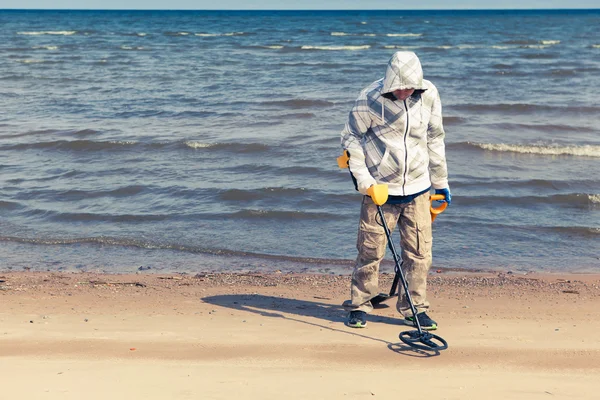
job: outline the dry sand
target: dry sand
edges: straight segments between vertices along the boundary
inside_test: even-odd
[[[441,327],[435,332],[447,340],[450,347],[438,355],[413,352],[400,342],[397,334],[410,328],[401,324],[393,303],[371,315],[366,330],[344,327],[345,314],[339,305],[348,297],[349,276],[266,274],[231,274],[161,275],[154,274],[114,275],[82,273],[0,272],[0,399],[372,399],[377,398],[494,399],[600,399],[600,275],[472,274],[433,274],[430,278],[431,315]],[[382,275],[382,290],[390,287],[391,275]]]

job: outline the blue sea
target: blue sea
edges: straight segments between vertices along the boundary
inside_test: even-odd
[[[439,88],[443,105],[452,204],[434,223],[434,269],[571,272],[600,272],[600,10],[520,11],[40,11],[0,10],[0,270],[135,272],[277,271],[346,274],[352,271],[361,199],[345,170],[339,170],[335,161],[340,152],[340,135],[352,104],[362,88],[383,76],[388,59],[396,50],[413,50],[421,59],[425,76]],[[389,260],[381,268],[392,271]]]

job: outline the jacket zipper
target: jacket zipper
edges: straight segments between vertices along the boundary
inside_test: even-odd
[[[403,183],[402,187],[403,195],[406,195],[405,190],[406,181],[408,168],[407,164],[408,160],[407,138],[407,134],[409,129],[409,115],[408,108],[406,102],[406,100],[403,100],[404,105],[406,112],[406,127],[404,135],[404,144],[405,160],[404,167],[405,171],[404,172]]]

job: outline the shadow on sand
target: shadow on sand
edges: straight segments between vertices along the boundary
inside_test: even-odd
[[[360,329],[349,328],[344,325],[346,314],[341,305],[335,305],[327,303],[253,294],[241,294],[239,295],[219,295],[202,298],[204,302],[218,306],[251,313],[265,317],[278,318],[309,325],[345,334],[352,335],[386,344],[391,351],[408,356],[424,358],[439,355],[439,351],[421,351],[410,347],[401,342],[394,343],[378,338],[362,334]],[[321,319],[327,321],[339,323],[340,329],[295,318],[295,316],[309,317]],[[401,320],[394,318],[379,316],[370,316],[370,321],[401,326]]]

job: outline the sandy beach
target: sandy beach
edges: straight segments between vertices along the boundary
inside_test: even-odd
[[[438,355],[411,351],[397,338],[400,331],[410,329],[401,323],[393,302],[371,315],[366,329],[354,329],[344,326],[345,314],[340,305],[347,298],[349,276],[278,274],[230,274],[160,275],[143,272],[127,275],[22,271],[0,273],[0,399],[282,399],[355,399],[428,397],[442,399],[598,399],[600,392],[600,275],[572,275],[499,273],[433,273],[430,278],[431,316],[439,322],[437,333],[449,342],[449,348]],[[392,275],[382,275],[381,289],[389,288]]]

